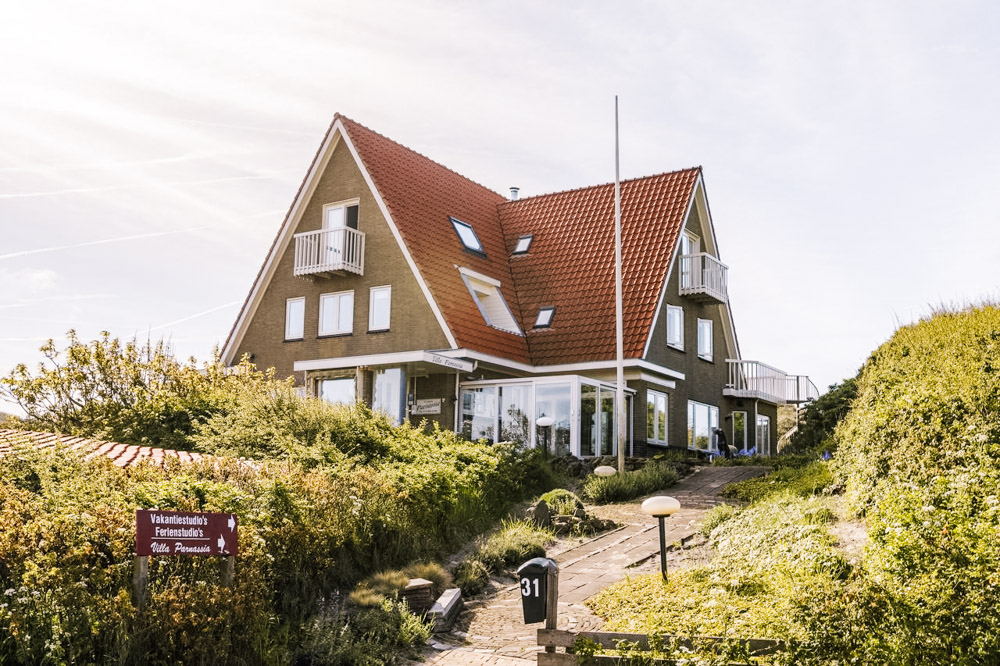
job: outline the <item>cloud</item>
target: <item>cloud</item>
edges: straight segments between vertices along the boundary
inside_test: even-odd
[[[131,235],[72,244],[46,247],[20,251],[0,255],[0,260],[71,249],[104,244],[157,237],[191,232],[208,228],[208,225],[197,227],[193,227],[185,229]]]

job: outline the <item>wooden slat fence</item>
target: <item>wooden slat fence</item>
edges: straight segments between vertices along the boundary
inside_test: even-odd
[[[538,644],[545,647],[547,651],[538,654],[537,665],[542,666],[569,666],[578,664],[578,656],[570,651],[578,639],[588,639],[606,649],[615,649],[624,642],[640,651],[650,651],[650,636],[645,634],[606,632],[578,632],[550,629],[538,629]],[[659,635],[661,645],[692,650],[710,650],[725,646],[738,647],[742,653],[752,657],[761,657],[786,650],[786,644],[780,640],[751,638],[743,639],[709,636],[691,636]],[[609,664],[620,663],[620,657],[599,655],[587,659],[586,664]],[[549,651],[557,648],[566,648],[566,652]],[[664,660],[666,664],[674,660]]]

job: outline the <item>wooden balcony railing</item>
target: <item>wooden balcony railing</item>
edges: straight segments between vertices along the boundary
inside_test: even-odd
[[[712,255],[704,253],[689,255],[681,255],[680,260],[680,295],[689,296],[697,300],[723,303],[727,301],[727,279],[728,268]]]
[[[723,392],[727,396],[756,399],[778,404],[800,404],[819,397],[819,392],[815,385],[806,375],[791,375],[760,362],[728,359],[729,380]]]
[[[294,265],[294,276],[303,276],[341,272],[349,272],[362,275],[364,268],[364,254],[365,234],[347,227],[339,227],[295,234]]]

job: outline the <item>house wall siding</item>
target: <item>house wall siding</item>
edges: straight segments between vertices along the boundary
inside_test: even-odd
[[[322,229],[324,204],[359,198],[359,230],[365,234],[365,267],[363,276],[350,274],[327,277],[318,276],[312,280],[294,276],[294,238],[281,255],[272,279],[266,286],[259,305],[238,347],[236,358],[252,353],[259,368],[274,367],[279,377],[292,376],[294,361],[428,349],[444,349],[450,346],[438,322],[361,173],[345,143],[340,142],[335,148],[293,233]],[[354,327],[351,335],[318,338],[320,294],[354,290]],[[390,330],[368,333],[369,288],[391,284]],[[303,341],[284,342],[285,306],[286,298],[305,297],[305,332]],[[295,380],[301,385],[305,373],[298,372]]]

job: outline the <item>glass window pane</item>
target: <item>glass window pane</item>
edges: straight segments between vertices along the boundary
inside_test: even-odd
[[[351,332],[353,329],[353,291],[340,295],[339,302],[339,311],[338,332]]]
[[[600,424],[601,430],[599,455],[613,455],[616,451],[617,435],[615,419],[615,391],[604,388],[600,388]]]
[[[319,397],[326,402],[333,404],[352,404],[356,401],[355,378],[341,378],[339,379],[321,380],[319,383]]]
[[[558,455],[570,454],[571,385],[567,384],[546,384],[536,386],[535,398],[536,402],[536,420],[543,416],[549,416],[555,420],[555,424],[550,428],[544,428],[538,427],[536,437],[540,446],[547,443],[548,449]]]
[[[403,410],[402,400],[404,375],[401,368],[390,368],[376,371],[373,392],[373,410],[383,412],[392,419],[394,423],[398,424],[402,422]]]
[[[656,394],[652,391],[647,391],[647,413],[646,417],[647,427],[647,440],[652,440],[656,438]]]
[[[462,434],[466,439],[473,440],[484,438],[491,442],[495,441],[494,436],[497,416],[495,387],[480,387],[462,389],[462,408],[461,412]]]
[[[370,290],[370,305],[369,330],[384,330],[389,328],[390,322],[391,287],[377,287]]]
[[[687,439],[689,448],[694,448],[694,403],[689,400],[687,407],[688,433]]]
[[[662,442],[666,443],[667,439],[667,397],[664,393],[657,396],[657,439]]]
[[[285,340],[295,340],[304,338],[304,312],[305,302],[304,298],[286,300],[286,313]]]
[[[741,450],[746,450],[746,412],[739,411],[733,413],[733,445]]]
[[[695,448],[702,450],[708,450],[710,445],[709,441],[710,427],[709,407],[707,405],[695,403]]]
[[[683,309],[680,307],[668,306],[667,312],[668,324],[668,333],[667,340],[670,345],[681,347],[683,346]]]
[[[595,456],[599,429],[597,418],[597,386],[581,384],[581,410],[580,433],[580,457]]]
[[[476,234],[471,226],[459,220],[452,218],[452,223],[463,244],[468,248],[477,251],[482,252],[483,248]]]
[[[703,358],[711,360],[713,355],[713,332],[712,321],[699,319],[698,322],[698,355]]]
[[[530,385],[506,385],[500,387],[500,423],[501,430],[500,437],[501,441],[512,441],[524,446],[530,445],[531,427],[531,394]]]

